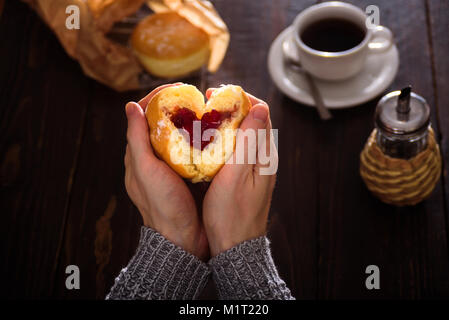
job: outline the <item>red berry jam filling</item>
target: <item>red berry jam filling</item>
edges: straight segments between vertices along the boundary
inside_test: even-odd
[[[201,121],[201,133],[200,140],[203,135],[203,132],[208,129],[218,129],[221,123],[225,120],[231,117],[231,112],[220,112],[213,109],[209,112],[203,114],[201,120],[197,118],[196,114],[191,110],[187,108],[180,108],[172,114],[170,118],[176,128],[181,129],[185,129],[189,134],[191,147],[197,145],[194,140],[193,129],[193,121]],[[213,141],[213,136],[207,141],[201,140],[201,150],[203,150],[209,143]]]

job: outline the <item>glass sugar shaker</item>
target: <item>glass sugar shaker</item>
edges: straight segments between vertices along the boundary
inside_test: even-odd
[[[368,189],[383,202],[397,206],[414,205],[428,197],[432,192],[441,175],[441,155],[430,121],[430,108],[424,98],[412,92],[410,86],[398,91],[392,92],[383,97],[378,103],[375,114],[375,128],[368,139],[363,150],[360,155],[360,174]]]
[[[387,155],[394,158],[408,159],[415,156],[426,148],[428,139],[430,119],[430,108],[424,98],[412,92],[410,86],[398,91],[393,91],[382,98],[377,105],[375,116],[375,123],[377,130],[376,141],[381,150]]]

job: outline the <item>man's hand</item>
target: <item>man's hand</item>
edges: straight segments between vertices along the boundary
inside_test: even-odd
[[[245,160],[249,149],[257,148],[257,164],[236,164],[235,152],[232,164],[226,163],[213,180],[205,196],[203,204],[203,218],[212,257],[244,241],[255,238],[265,234],[270,203],[276,175],[260,175],[259,168],[264,167],[260,162],[259,154],[262,148],[267,148],[266,154],[271,156],[269,161],[275,161],[276,170],[278,161],[276,148],[270,137],[271,121],[269,115],[269,109],[266,103],[248,94],[252,103],[250,112],[241,124],[240,130],[255,130],[257,138],[258,129],[266,129],[266,144],[258,145],[256,140],[256,145],[249,145],[243,148],[246,139],[239,133],[236,139],[236,150],[245,150]],[[206,96],[209,98],[214,89],[209,89]]]
[[[142,215],[144,225],[157,231],[169,240],[180,247],[203,260],[207,259],[209,255],[208,243],[204,229],[198,215],[194,200],[184,181],[164,162],[158,159],[154,154],[151,146],[148,126],[144,111],[148,103],[155,94],[165,87],[179,85],[179,83],[158,87],[138,103],[130,102],[126,105],[126,113],[128,121],[126,156],[124,160],[126,169],[125,184],[128,194]]]

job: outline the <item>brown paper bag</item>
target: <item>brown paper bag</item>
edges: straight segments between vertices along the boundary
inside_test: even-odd
[[[122,91],[145,88],[167,81],[149,76],[140,65],[130,48],[107,37],[108,32],[113,31],[114,24],[135,13],[140,9],[146,0],[23,0],[32,6],[55,33],[66,51],[70,56],[79,62],[85,74],[118,91]],[[229,33],[226,26],[210,2],[197,0],[151,0],[146,3],[155,12],[171,10],[175,11],[195,25],[203,29],[210,37],[211,53],[208,65],[209,72],[215,72],[223,60],[229,41]],[[65,10],[72,5],[78,6],[80,13],[80,29],[67,29],[66,22],[71,12]]]

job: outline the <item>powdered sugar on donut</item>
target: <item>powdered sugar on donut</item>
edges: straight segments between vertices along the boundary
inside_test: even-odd
[[[156,135],[156,137],[159,141],[160,139],[162,129],[166,127],[167,126],[165,122],[162,119],[157,122]]]

